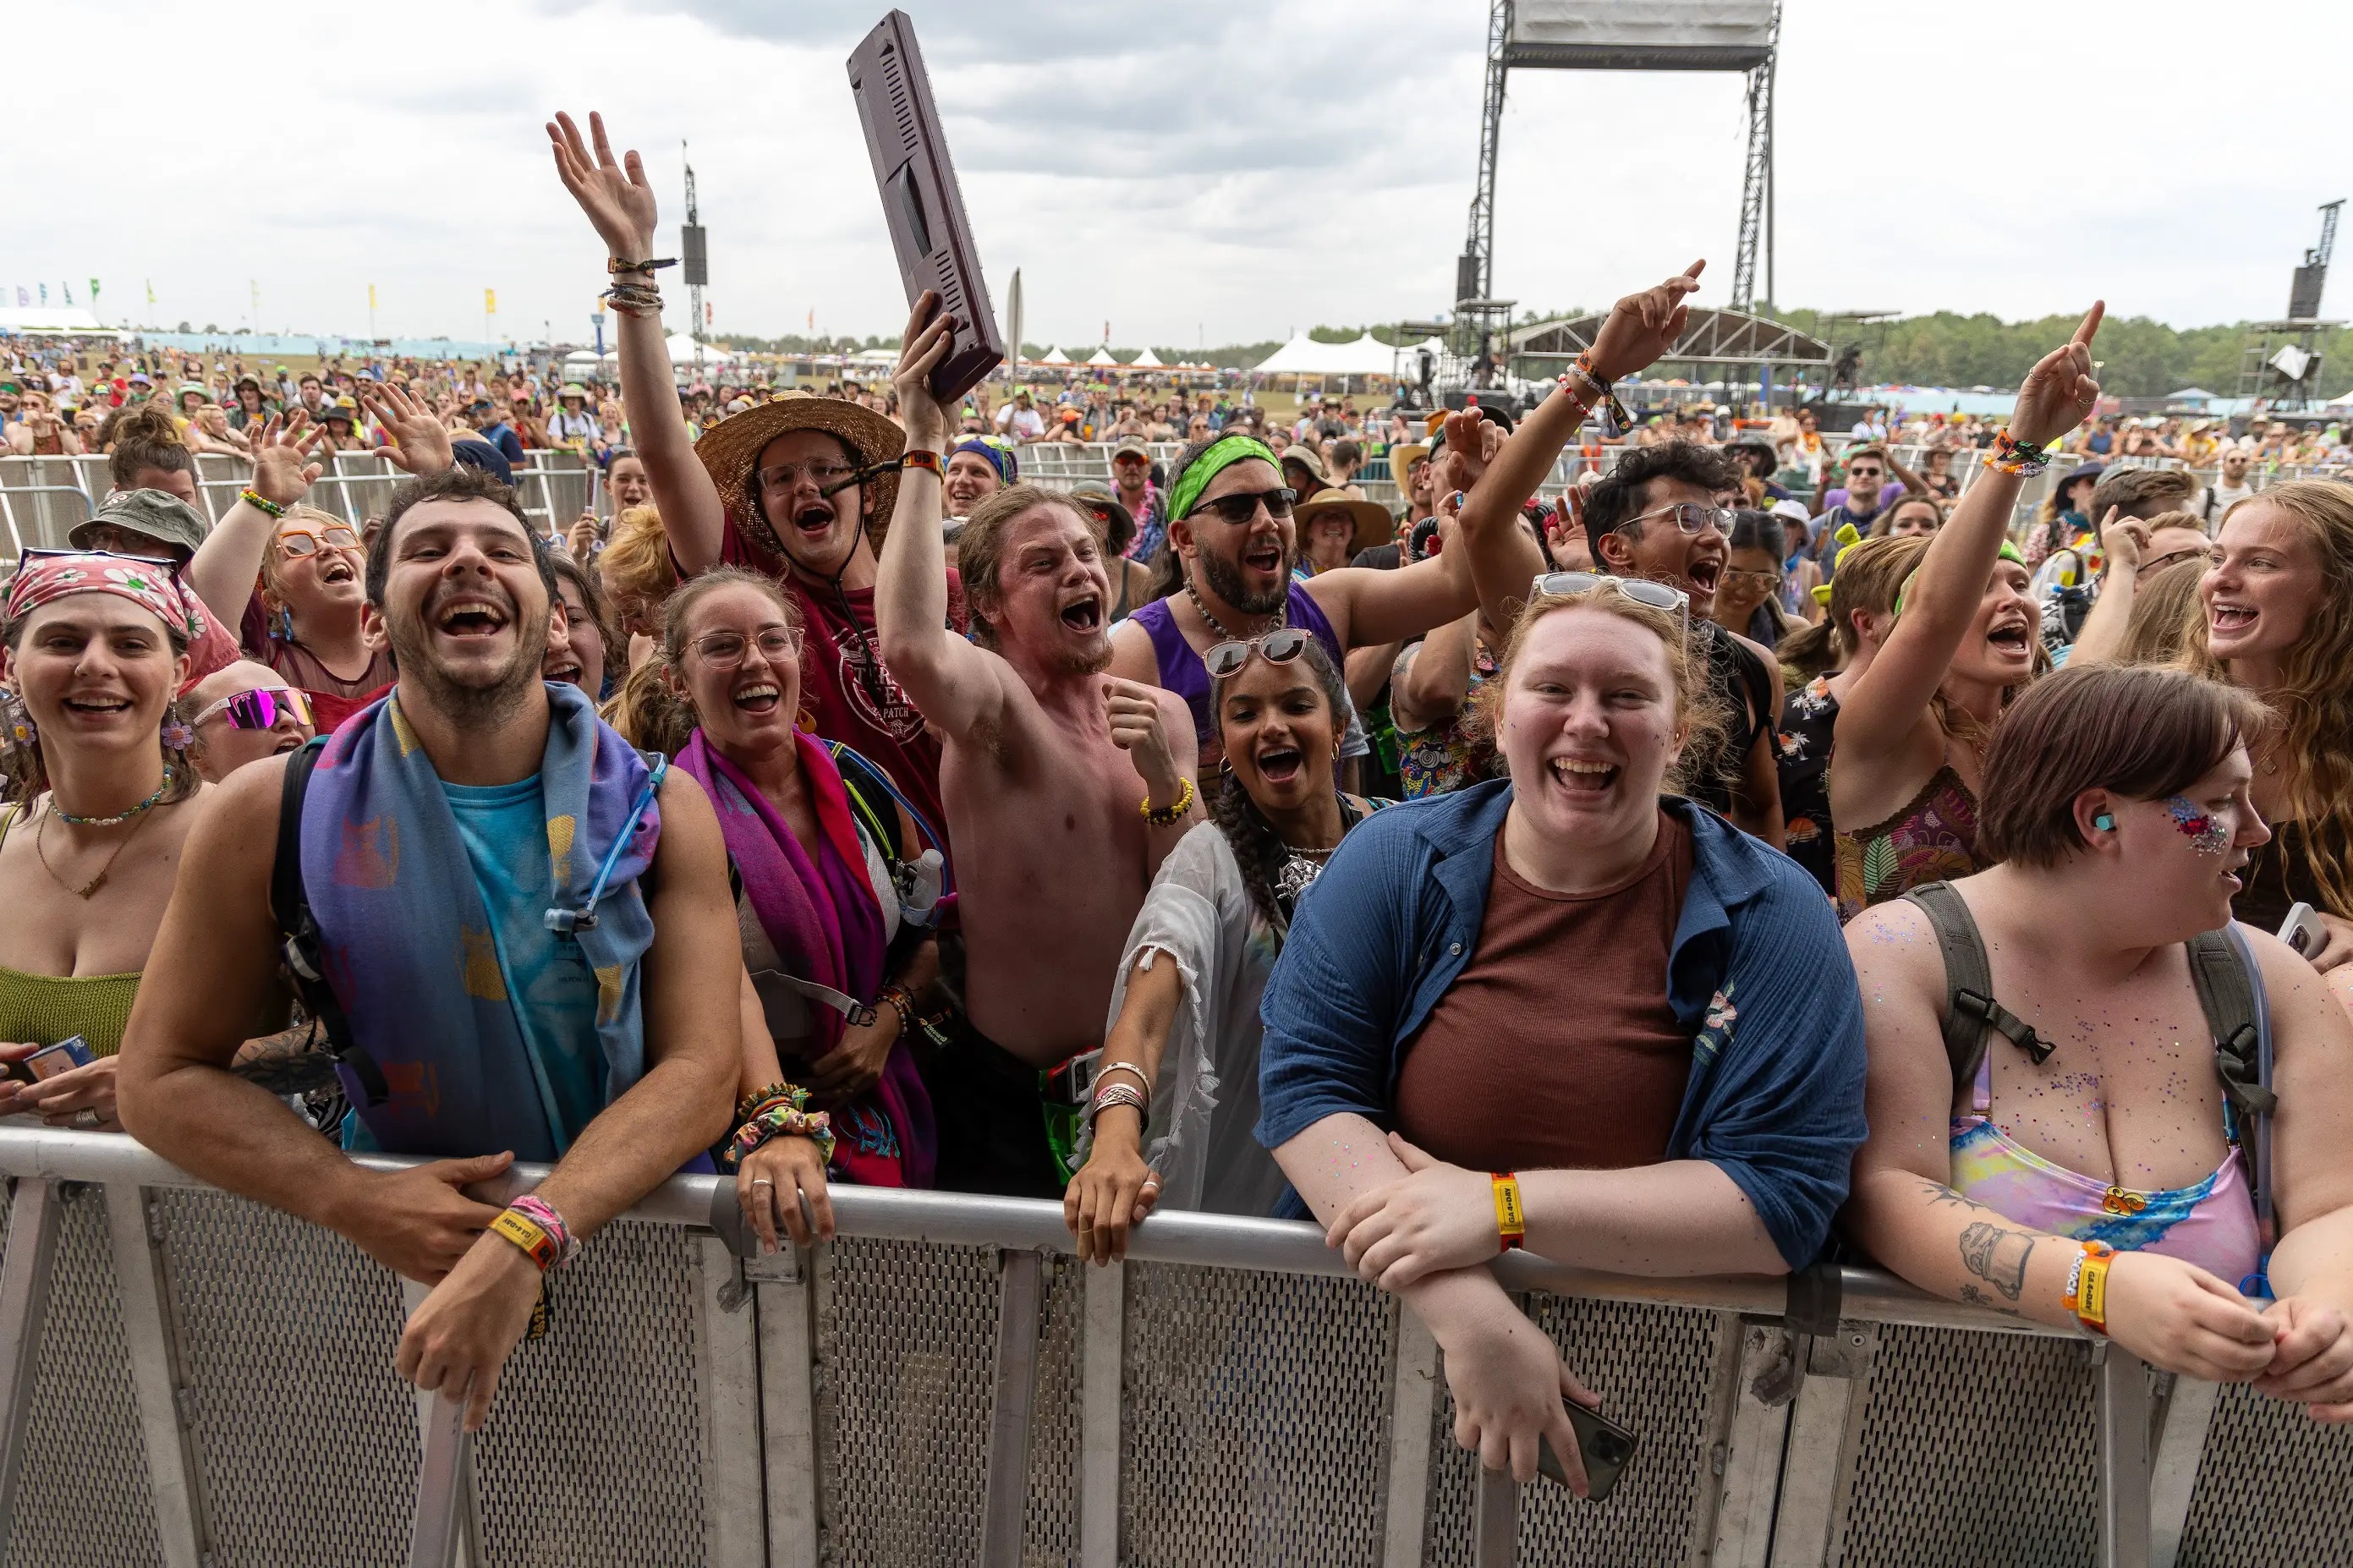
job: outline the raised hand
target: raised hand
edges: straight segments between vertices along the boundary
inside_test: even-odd
[[[599,112],[589,115],[593,157],[569,114],[561,111],[546,125],[559,177],[594,226],[612,257],[627,260],[649,259],[657,224],[657,203],[638,153],[632,149],[616,161]]]
[[[1656,287],[1621,298],[1616,302],[1593,342],[1590,353],[1594,372],[1601,380],[1612,382],[1647,368],[1677,342],[1683,331],[1690,312],[1686,298],[1699,288],[1698,279],[1706,263],[1702,259]]]
[[[1181,778],[1165,723],[1156,689],[1116,677],[1106,678],[1103,692],[1107,720],[1113,742],[1127,752],[1151,798],[1173,802],[1181,790]]]
[[[303,500],[322,471],[322,464],[308,461],[310,453],[323,433],[322,428],[310,427],[308,412],[298,409],[290,421],[275,416],[254,435],[251,450],[252,461],[250,488],[258,494],[280,507],[290,506]]]
[[[2068,343],[2044,355],[2029,373],[2021,386],[2009,423],[2009,434],[2022,447],[2041,447],[2079,425],[2096,405],[2100,394],[2090,353],[2090,345],[2105,316],[2105,301],[2095,301]]]
[[[447,430],[438,416],[401,387],[385,383],[373,392],[363,388],[358,396],[364,408],[392,437],[392,443],[380,450],[393,465],[418,477],[445,470],[454,464],[453,447]]]
[[[892,384],[899,395],[901,414],[910,447],[944,447],[949,433],[948,415],[931,392],[929,378],[953,345],[954,319],[939,310],[937,295],[926,289],[913,304],[903,337],[902,355],[892,374]]]

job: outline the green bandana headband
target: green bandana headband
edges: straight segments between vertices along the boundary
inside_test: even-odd
[[[1239,434],[1220,438],[1206,449],[1196,460],[1180,473],[1171,491],[1166,516],[1171,521],[1188,516],[1209,483],[1219,473],[1238,461],[1254,458],[1269,462],[1281,473],[1280,458],[1262,442],[1252,436]]]
[[[2006,540],[2000,545],[1997,561],[2009,561],[2025,566],[2024,558],[2014,543]],[[1898,617],[1903,613],[1909,586],[1917,574],[1916,567],[1912,574],[1907,575],[1900,588],[1893,607],[1893,614]],[[1820,595],[1823,591],[1818,588],[1815,592]],[[1820,602],[1828,604],[1827,598],[1823,597]]]

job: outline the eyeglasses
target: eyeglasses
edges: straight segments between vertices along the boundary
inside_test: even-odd
[[[1689,596],[1685,593],[1650,580],[1582,572],[1566,572],[1537,575],[1532,583],[1532,596],[1574,595],[1608,587],[1638,605],[1677,613],[1682,629],[1687,636],[1689,626]]]
[[[1252,521],[1260,505],[1263,504],[1271,517],[1281,519],[1290,516],[1298,499],[1298,491],[1284,486],[1263,491],[1231,494],[1198,503],[1188,515],[1197,515],[1203,510],[1213,510],[1226,522],[1238,526],[1247,524]]]
[[[2136,572],[2136,579],[2144,578],[2172,564],[2187,560],[2202,560],[2208,557],[2209,552],[2201,549],[2190,548],[2169,552],[2142,563]]]
[[[1725,583],[1738,581],[1761,591],[1770,591],[1778,587],[1781,578],[1779,573],[1766,571],[1738,571],[1727,570],[1721,576]]]
[[[851,466],[836,461],[813,461],[806,464],[781,464],[760,471],[758,478],[763,487],[786,489],[793,488],[804,474],[819,490],[857,472]]]
[[[748,648],[755,644],[762,658],[770,661],[798,654],[803,642],[800,632],[786,626],[773,626],[762,628],[750,639],[736,632],[714,632],[695,640],[691,647],[714,668],[738,668],[744,661]]]
[[[1711,529],[1720,534],[1729,535],[1736,515],[1729,510],[1691,502],[1678,502],[1628,519],[1621,527],[1629,527],[1652,518],[1672,518],[1682,533],[1688,536],[1699,534],[1703,530]]]
[[[303,692],[289,688],[259,688],[236,693],[213,702],[193,717],[192,727],[200,726],[216,716],[224,716],[232,729],[263,731],[273,728],[288,716],[306,725],[313,723],[311,707]]]
[[[1303,628],[1284,627],[1267,632],[1255,638],[1230,640],[1215,645],[1203,655],[1205,667],[1214,679],[1226,679],[1240,672],[1254,651],[1272,665],[1289,662],[1301,657],[1312,634]]]
[[[281,554],[290,558],[309,557],[326,548],[357,550],[364,548],[358,534],[347,525],[336,523],[321,528],[300,526],[280,529],[278,542]]]

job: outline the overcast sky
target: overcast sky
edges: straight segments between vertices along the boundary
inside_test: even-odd
[[[124,0],[105,6],[17,5],[5,29],[14,58],[138,61],[119,78],[103,67],[14,71],[0,235],[0,288],[101,281],[107,320],[247,326],[275,330],[362,333],[374,282],[379,334],[480,336],[483,289],[498,290],[497,336],[586,338],[604,252],[554,178],[540,124],[556,108],[604,110],[618,141],[643,150],[662,200],[666,255],[681,212],[679,141],[690,140],[710,242],[717,331],[896,333],[905,310],[843,64],[877,0],[443,0],[239,12]],[[1989,310],[2008,319],[2076,310],[2103,294],[2113,310],[2190,325],[2283,312],[2290,271],[2317,235],[2316,205],[2353,192],[2323,136],[2340,112],[2325,88],[2353,45],[2353,5],[2341,1],[1990,0],[1962,7],[1788,0],[1778,85],[1778,297],[1794,307]],[[1112,0],[911,0],[997,303],[1020,267],[1031,342],[1188,347],[1430,314],[1447,306],[1476,167],[1484,0],[1262,0],[1250,7]],[[1736,237],[1746,114],[1737,76],[1525,72],[1512,78],[1497,188],[1495,291],[1534,309],[1593,306],[1706,256],[1708,304],[1725,300]],[[2353,317],[2352,278],[2325,302]]]

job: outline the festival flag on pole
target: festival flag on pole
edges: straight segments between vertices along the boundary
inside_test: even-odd
[[[30,295],[28,290],[22,286],[17,286],[16,291],[17,304],[21,307],[28,306],[30,302]]]
[[[61,289],[66,305],[71,306],[73,302],[70,292],[70,282],[62,282]]]
[[[100,283],[99,279],[91,277],[89,280],[89,291],[91,303],[95,307],[100,291]]]
[[[152,306],[157,303],[156,296],[152,284],[152,279],[144,279],[147,303]]]
[[[47,303],[47,289],[45,282],[38,285],[40,300],[41,304],[46,307]]]
[[[494,289],[485,289],[485,312],[493,315],[496,311],[496,298]]]
[[[714,307],[707,301],[705,307],[706,320],[705,324],[707,328],[714,321]]]
[[[377,292],[375,284],[370,283],[367,287],[369,310],[373,311],[377,308]]]
[[[807,330],[814,331],[814,307],[808,310],[807,325]]]

